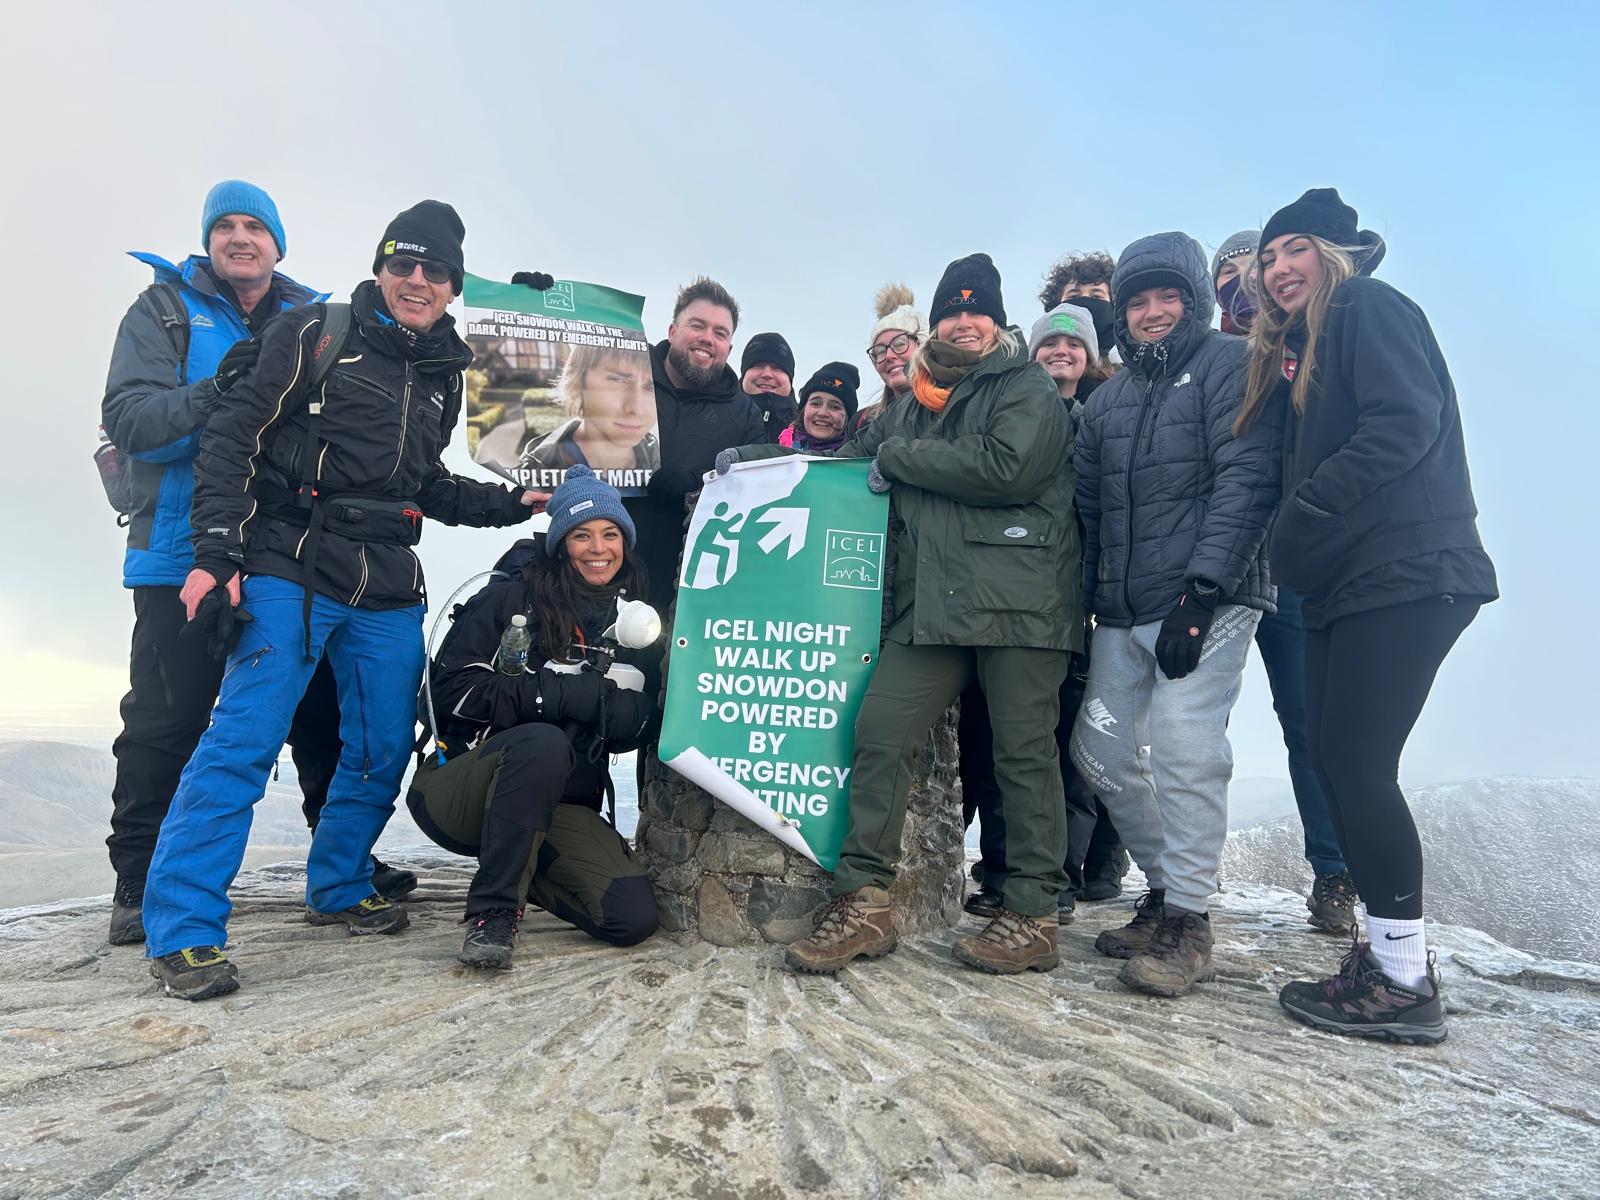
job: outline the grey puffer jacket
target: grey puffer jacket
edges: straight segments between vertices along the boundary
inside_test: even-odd
[[[1096,389],[1085,405],[1075,452],[1078,509],[1084,524],[1086,604],[1101,625],[1128,627],[1163,619],[1192,579],[1204,579],[1220,587],[1222,604],[1239,604],[1269,612],[1276,612],[1263,543],[1279,494],[1282,417],[1260,421],[1240,439],[1233,436],[1232,424],[1243,397],[1247,359],[1244,340],[1209,329],[1216,301],[1206,259],[1197,241],[1182,233],[1161,233],[1135,241],[1120,256],[1112,284],[1117,305],[1116,338],[1126,368]],[[1183,293],[1185,314],[1159,343],[1135,343],[1125,322],[1126,299],[1142,289],[1171,284]]]

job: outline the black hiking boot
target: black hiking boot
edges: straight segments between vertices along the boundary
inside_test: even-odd
[[[1101,932],[1095,940],[1095,949],[1103,955],[1120,959],[1130,959],[1143,951],[1152,939],[1164,916],[1165,889],[1153,889],[1144,893],[1135,903],[1135,915],[1129,924],[1120,928]]]
[[[1326,1032],[1412,1044],[1433,1045],[1446,1040],[1446,1028],[1435,956],[1430,950],[1427,961],[1427,978],[1420,989],[1401,986],[1385,975],[1366,942],[1354,933],[1351,948],[1341,963],[1340,974],[1325,980],[1291,982],[1280,991],[1280,1004],[1291,1017]]]
[[[306,907],[306,920],[309,924],[321,926],[341,923],[347,925],[351,935],[385,934],[398,933],[410,924],[403,908],[374,893],[350,907],[335,913],[325,913]]]
[[[1352,878],[1347,871],[1332,874],[1317,876],[1310,896],[1306,902],[1309,924],[1318,930],[1347,937],[1354,933],[1357,924],[1355,910],[1358,897]]]
[[[145,886],[145,877],[119,877],[115,890],[108,937],[108,942],[113,945],[129,945],[145,942],[146,936],[142,920],[142,903]]]
[[[204,1000],[236,991],[239,987],[237,967],[228,960],[218,946],[186,948],[150,961],[150,974],[160,982],[167,996],[192,1001]]]
[[[962,908],[966,913],[988,920],[995,919],[1004,909],[1004,901],[1000,891],[985,884],[981,886],[966,898]]]
[[[373,869],[371,880],[374,891],[386,899],[395,901],[415,890],[419,882],[417,872],[387,864],[373,856],[372,861]]]
[[[1196,983],[1214,980],[1215,970],[1212,962],[1213,932],[1206,915],[1174,908],[1164,910],[1164,916],[1144,949],[1126,962],[1118,977],[1130,989],[1171,999],[1188,994]]]
[[[1057,913],[1059,925],[1068,925],[1075,919],[1076,893],[1070,887],[1061,890],[1058,896],[1058,908]]]
[[[1130,860],[1126,850],[1118,850],[1115,854],[1098,860],[1085,861],[1084,870],[1084,888],[1080,897],[1086,902],[1101,902],[1119,897],[1123,889],[1123,879],[1129,867]]]
[[[511,966],[512,953],[523,910],[497,908],[467,916],[468,932],[457,960],[471,967],[487,969],[507,969]]]

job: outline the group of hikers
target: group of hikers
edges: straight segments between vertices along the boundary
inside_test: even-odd
[[[427,199],[397,215],[379,237],[370,278],[341,305],[279,273],[285,228],[267,192],[231,179],[206,195],[199,253],[178,264],[138,253],[156,273],[119,328],[102,413],[130,535],[124,570],[136,616],[108,843],[118,879],[109,940],[146,944],[152,972],[170,995],[198,1001],[239,987],[225,947],[229,886],[243,861],[251,813],[286,742],[292,750],[310,829],[305,919],[362,934],[398,933],[417,874],[371,856],[416,754],[407,805],[427,837],[480,863],[468,890],[463,963],[507,968],[526,903],[621,947],[649,938],[659,923],[647,871],[604,813],[611,754],[650,747],[659,723],[660,651],[620,649],[611,634],[626,601],[644,600],[670,619],[686,514],[710,472],[790,452],[871,459],[866,486],[890,496],[895,565],[881,653],[856,723],[847,832],[828,903],[784,958],[791,970],[828,974],[897,946],[890,905],[915,751],[956,701],[965,817],[981,826],[968,910],[986,923],[953,945],[958,961],[997,974],[1052,970],[1077,902],[1118,896],[1130,857],[1147,882],[1129,923],[1094,940],[1132,990],[1174,997],[1213,977],[1210,909],[1227,827],[1228,726],[1252,640],[1262,650],[1313,869],[1309,924],[1353,940],[1336,974],[1281,990],[1288,1014],[1330,1032],[1430,1044],[1446,1036],[1438,973],[1423,930],[1421,845],[1397,780],[1399,757],[1445,655],[1498,585],[1477,529],[1456,395],[1437,342],[1419,306],[1372,275],[1386,248],[1333,189],[1313,189],[1207,256],[1193,236],[1172,231],[1059,262],[1046,276],[1037,321],[1009,324],[997,269],[981,252],[948,264],[924,311],[899,284],[880,291],[865,353],[883,388],[863,405],[860,372],[846,360],[825,363],[796,388],[796,356],[779,333],[754,334],[730,367],[740,308],[725,287],[701,276],[678,292],[665,339],[650,348],[660,460],[644,495],[624,497],[578,462],[552,494],[467,479],[442,466],[472,356],[447,310],[463,286],[465,227],[451,206]],[[485,587],[459,608],[433,661],[424,650],[420,522],[510,527],[544,511],[548,529],[507,549]],[[514,280],[547,289],[551,276],[523,271]],[[505,648],[524,629],[525,663]]]

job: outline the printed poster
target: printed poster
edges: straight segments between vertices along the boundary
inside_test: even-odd
[[[826,869],[834,869],[847,827],[855,719],[878,656],[889,500],[866,489],[867,461],[792,456],[737,464],[726,476],[709,478],[690,521],[679,585],[659,758],[670,767]]]
[[[562,481],[568,468],[581,462],[625,495],[641,495],[661,460],[648,344],[642,324],[643,297],[594,284],[560,279],[547,291],[465,275],[463,334],[475,357],[467,373],[465,404],[468,450],[474,461],[533,491],[551,491]]]

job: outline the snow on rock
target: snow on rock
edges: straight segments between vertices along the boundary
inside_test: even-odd
[[[234,996],[196,1006],[159,998],[137,949],[104,946],[104,903],[75,902],[0,913],[0,1196],[42,1197],[783,1196],[1301,1197],[1541,1197],[1590,1193],[1600,1152],[1600,970],[1536,960],[1469,929],[1432,929],[1446,972],[1451,1038],[1436,1049],[1374,1045],[1318,1034],[1286,1019],[1275,999],[1283,981],[1335,968],[1343,943],[1307,931],[1299,897],[1263,885],[1235,885],[1216,913],[1219,979],[1185,1000],[1161,1001],[1125,992],[1092,937],[1129,917],[1131,900],[1086,907],[1064,936],[1062,966],[1047,975],[989,978],[951,961],[952,930],[907,940],[895,954],[828,979],[789,976],[774,945],[720,949],[661,936],[627,951],[603,947],[539,912],[529,912],[513,971],[480,975],[455,965],[467,864],[428,850],[402,858],[425,872],[406,934],[355,940],[302,922],[303,873],[287,864],[239,876],[230,950],[245,985]]]

